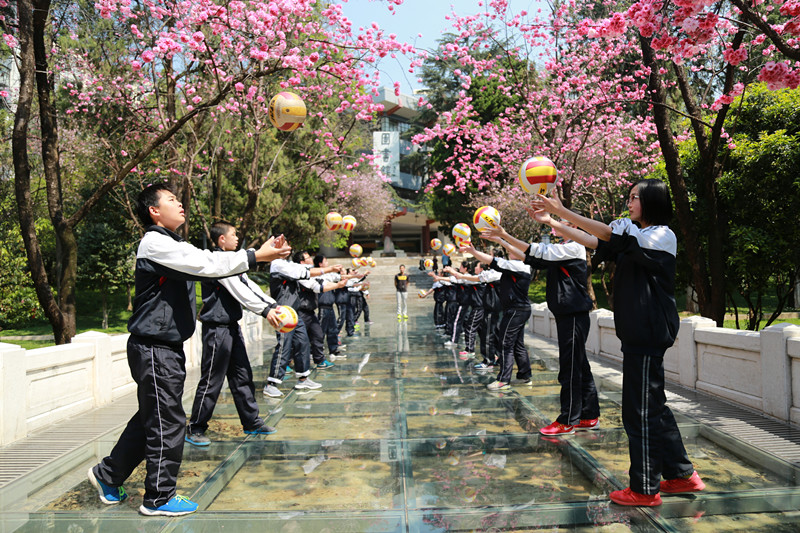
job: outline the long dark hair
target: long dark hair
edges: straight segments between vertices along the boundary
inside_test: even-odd
[[[672,219],[673,213],[673,208],[669,189],[666,183],[657,179],[644,179],[633,184],[629,190],[629,195],[634,187],[638,188],[638,192],[641,209],[641,217],[647,224],[654,225],[669,225]]]

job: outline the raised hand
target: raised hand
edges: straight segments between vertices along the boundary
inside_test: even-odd
[[[291,247],[286,241],[284,236],[281,235],[277,237],[271,237],[255,252],[257,261],[262,262],[269,262],[278,259],[287,257],[291,252]]]
[[[563,204],[556,194],[552,196],[548,196],[537,194],[535,198],[532,202],[532,207],[536,210],[544,210],[548,212],[557,214],[563,208]]]

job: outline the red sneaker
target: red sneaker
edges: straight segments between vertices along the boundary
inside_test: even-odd
[[[599,418],[593,419],[581,419],[578,424],[574,426],[576,430],[594,430],[599,429]]]
[[[695,492],[704,490],[706,486],[699,476],[700,475],[695,470],[689,478],[679,478],[661,481],[660,486],[660,491],[667,493],[674,493]]]
[[[553,436],[573,434],[575,433],[575,427],[570,425],[565,425],[557,422],[553,422],[547,426],[542,428],[539,430],[542,435],[549,436]]]
[[[648,495],[638,493],[628,488],[622,490],[614,491],[609,494],[611,501],[619,505],[632,506],[647,506],[649,507],[661,505],[662,502],[660,494]]]

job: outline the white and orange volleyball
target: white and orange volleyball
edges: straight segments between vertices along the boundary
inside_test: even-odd
[[[373,257],[369,257],[368,259],[367,257],[368,266],[372,268],[375,268],[377,264]]]
[[[529,194],[539,194],[546,195],[553,189],[557,181],[557,170],[553,162],[546,157],[538,156],[526,160],[521,166],[518,175],[518,184]]]
[[[325,217],[325,224],[328,230],[333,231],[339,230],[343,224],[343,219],[342,215],[336,212],[329,212]]]
[[[449,243],[448,243],[443,246],[442,250],[445,255],[449,256],[455,252],[456,248],[453,244]]]
[[[363,249],[361,245],[357,244],[354,244],[349,247],[349,252],[351,256],[351,257],[355,258],[359,257],[363,253]]]
[[[369,263],[368,259],[363,257],[359,257],[358,260],[359,265],[363,267],[365,267],[369,265]]]
[[[430,269],[433,267],[433,263],[432,259],[429,258],[424,260],[424,265],[426,269]]]
[[[420,298],[424,298],[427,296],[427,292],[423,289],[420,289],[418,293],[418,294]]]
[[[295,310],[289,306],[277,306],[275,309],[277,313],[278,320],[280,321],[281,327],[276,328],[279,333],[287,333],[293,330],[298,325],[298,316]]]
[[[478,231],[481,232],[499,228],[501,219],[499,211],[492,206],[482,206],[475,210],[473,217],[473,224]]]
[[[347,215],[343,217],[343,229],[346,231],[353,231],[357,224],[357,221],[355,217],[351,215]]]
[[[437,251],[441,249],[443,244],[441,240],[437,238],[435,238],[431,240],[430,245],[433,250]]]
[[[302,125],[307,115],[307,110],[304,102],[297,94],[287,91],[283,91],[275,95],[270,101],[268,107],[269,119],[273,126],[282,131],[293,131]]]
[[[360,263],[360,259],[356,257],[353,257],[351,263],[352,261],[352,264],[353,268],[357,269],[362,266]]]

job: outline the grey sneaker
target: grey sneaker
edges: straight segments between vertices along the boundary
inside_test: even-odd
[[[271,385],[266,385],[263,391],[263,394],[269,397],[276,398],[283,396],[283,394],[276,386],[269,384]]]
[[[504,383],[499,381],[495,381],[487,385],[487,390],[498,391],[504,391],[512,389],[509,383]]]
[[[321,389],[322,385],[316,382],[315,382],[308,378],[304,380],[299,381],[295,384],[294,388],[299,390],[302,389],[308,389],[312,390]]]

